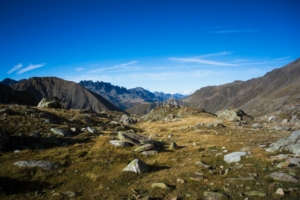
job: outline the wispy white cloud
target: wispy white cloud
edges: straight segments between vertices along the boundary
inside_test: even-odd
[[[46,64],[44,63],[39,64],[33,65],[31,64],[25,68],[18,70],[17,74],[23,74],[25,72],[35,69],[42,67]]]
[[[90,70],[89,73],[95,73],[103,71],[111,70],[113,69],[125,67],[131,65],[138,63],[138,61],[132,61],[130,62],[118,65],[112,67],[108,67],[96,69],[94,70]]]
[[[201,58],[214,56],[218,56],[232,54],[232,52],[227,51],[223,51],[221,52],[208,54],[202,55],[197,57],[197,58]]]
[[[247,33],[260,32],[259,30],[249,29],[234,29],[232,30],[227,30],[211,31],[207,32],[210,33],[221,34],[230,33]]]
[[[285,60],[291,58],[291,56],[285,56],[287,57],[283,57],[275,59],[274,61],[280,61]]]
[[[180,58],[170,57],[169,60],[178,62],[191,63],[205,64],[209,65],[220,66],[237,66],[239,65],[229,63],[214,61],[212,60],[208,60],[197,58],[192,57],[188,58]]]
[[[86,68],[76,68],[75,70],[79,72],[80,71],[84,70]]]
[[[16,65],[6,73],[10,74],[15,71],[21,68],[22,68],[23,64],[22,63],[18,63],[20,64]]]

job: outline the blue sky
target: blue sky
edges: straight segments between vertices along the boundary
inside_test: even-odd
[[[224,84],[236,80],[246,80],[261,76],[272,69],[281,67],[300,57],[300,1],[296,0],[197,0],[101,0],[97,1],[34,0],[0,0],[0,79],[9,78],[18,80],[35,76],[54,76],[77,82],[81,80],[105,81],[116,85],[132,88],[140,86],[151,91],[176,92],[182,93],[196,90],[204,86]]]

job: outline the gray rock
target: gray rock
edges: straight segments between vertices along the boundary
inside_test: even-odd
[[[278,154],[280,155],[272,156],[269,157],[270,161],[274,162],[275,161],[279,162],[288,158],[288,155],[284,154]]]
[[[284,195],[285,194],[283,189],[282,188],[278,188],[276,191],[276,194],[279,195]]]
[[[77,132],[77,128],[75,127],[73,127],[69,129],[73,132]]]
[[[210,169],[212,169],[212,166],[205,164],[200,161],[198,161],[194,163],[201,168]]]
[[[39,161],[29,160],[27,161],[19,161],[14,163],[14,165],[18,166],[19,167],[38,167],[42,168],[46,170],[51,170],[56,169],[61,166],[60,165],[60,164],[50,162],[46,161]]]
[[[216,113],[219,119],[221,119],[231,121],[242,121],[244,117],[250,117],[251,119],[251,116],[249,116],[241,110],[235,109],[227,109],[229,110],[225,110],[219,111]]]
[[[290,121],[287,119],[283,119],[281,123],[288,123]]]
[[[266,193],[258,191],[251,191],[243,193],[248,196],[256,196],[265,197],[266,195]]]
[[[289,151],[294,153],[298,155],[300,154],[300,145],[298,145],[300,142],[300,130],[296,130],[298,131],[293,131],[293,132],[289,137],[283,138],[279,140],[274,143],[271,144],[269,148],[266,149],[267,152],[273,153],[281,149],[289,150]]]
[[[269,175],[269,177],[270,177],[277,181],[282,181],[289,182],[298,183],[298,180],[292,176],[285,173],[277,172],[275,172]]]
[[[172,142],[169,147],[169,150],[174,150],[179,148],[177,144],[174,142]]]
[[[49,98],[44,98],[38,103],[37,107],[53,108],[61,108],[63,107],[61,101],[60,102],[59,98],[55,97],[47,97]]]
[[[72,191],[66,191],[68,192],[64,192],[60,193],[70,198],[72,198],[76,196],[76,193]]]
[[[140,145],[150,143],[152,143],[152,141],[144,136],[133,133],[119,132],[118,133],[118,137],[121,141],[129,143],[135,145]]]
[[[135,120],[134,120],[129,116],[125,114],[123,114],[120,119],[120,122],[127,124],[132,124],[136,122]]]
[[[152,144],[145,144],[143,145],[138,147],[133,150],[136,152],[141,152],[153,149],[154,147],[154,145]]]
[[[253,126],[251,127],[256,128],[262,128],[263,126],[259,123],[255,123],[251,125]]]
[[[150,186],[153,188],[158,188],[165,189],[169,189],[169,187],[164,183],[154,183]]]
[[[276,119],[276,117],[274,116],[269,116],[268,118],[268,122],[274,122]]]
[[[237,162],[239,162],[241,160],[241,156],[244,156],[248,153],[244,152],[234,152],[230,153],[224,156],[224,161],[228,163]]]
[[[54,134],[62,136],[67,136],[65,137],[71,136],[69,132],[65,130],[58,128],[51,128],[50,131],[52,131]]]
[[[95,128],[91,127],[87,127],[87,131],[90,133],[95,134],[97,133],[97,130]]]
[[[126,142],[125,142],[118,140],[110,140],[109,143],[116,147],[122,147],[131,146]]]
[[[0,149],[4,147],[9,141],[9,138],[7,134],[0,128]]]
[[[155,150],[152,150],[148,151],[143,151],[141,154],[146,156],[153,155],[158,153],[159,152]]]
[[[287,165],[291,167],[294,166],[300,167],[300,158],[289,158],[285,161],[289,164]]]
[[[128,171],[136,173],[143,173],[149,171],[149,167],[147,165],[144,161],[137,159],[135,159],[129,163],[122,171]]]
[[[208,191],[204,192],[203,197],[204,195],[204,200],[220,200],[225,198],[225,196],[223,194],[215,192],[206,192]]]

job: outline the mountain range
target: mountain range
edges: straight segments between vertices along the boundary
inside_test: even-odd
[[[289,103],[296,103],[300,102],[300,58],[283,67],[275,69],[267,73],[262,77],[256,78],[246,81],[234,81],[234,82],[218,86],[210,86],[199,89],[196,92],[182,100],[188,104],[192,104],[214,113],[219,110],[231,108],[239,108],[252,115],[261,115],[273,112],[278,110]]]
[[[153,93],[141,87],[137,87],[132,89],[128,89],[123,87],[116,86],[109,83],[104,82],[100,81],[92,82],[94,81],[89,81],[83,80],[85,81],[80,81],[79,84],[88,89],[102,96],[108,100],[115,105],[124,110],[135,106],[136,105],[152,102],[161,102],[171,98],[177,99],[181,99],[187,96],[180,94],[171,94],[160,92],[155,92]]]
[[[67,81],[56,77],[34,77],[27,80],[16,81],[9,79],[4,79],[1,86],[2,98],[1,102],[19,102],[31,105],[39,101],[44,97],[56,96],[61,99],[67,108],[72,108],[91,109],[97,112],[104,110],[118,111],[125,110],[129,113],[134,114],[145,114],[155,107],[165,104],[172,104],[199,107],[209,112],[215,113],[217,111],[232,108],[239,108],[252,115],[257,116],[278,111],[285,105],[300,103],[300,58],[281,68],[275,69],[265,74],[264,76],[245,81],[236,81],[222,85],[216,86],[209,86],[201,88],[189,96],[182,99],[183,95],[178,94],[174,95],[157,92],[152,93],[140,87],[128,89],[103,82],[81,81],[79,84],[71,81]],[[17,91],[24,91],[20,95]],[[26,98],[21,98],[25,94]],[[6,90],[8,94],[4,94]]]

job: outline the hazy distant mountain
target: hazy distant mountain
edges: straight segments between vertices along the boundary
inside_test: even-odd
[[[9,87],[9,86],[2,84],[0,84],[0,103],[3,104],[18,104],[25,105],[36,106],[38,102],[34,100],[34,96],[29,93],[30,92],[24,91],[16,91]]]
[[[64,104],[68,108],[87,109],[91,109],[97,112],[105,110],[114,111],[120,111],[122,110],[112,104],[107,100],[100,95],[88,90],[80,85],[74,82],[64,80],[59,78],[53,77],[34,77],[27,80],[24,80],[13,85],[11,87],[16,90],[21,91],[27,91],[31,93],[34,97],[34,99],[38,102],[44,97],[48,97],[55,96],[59,98]]]
[[[157,102],[153,102],[151,103],[147,102],[136,105],[130,108],[125,110],[127,112],[131,114],[134,114],[143,115],[148,113],[153,109],[157,107],[162,106],[168,104],[176,105],[181,106],[187,105],[188,103],[182,101],[177,99],[166,99],[168,100]]]
[[[174,98],[178,99],[184,97],[184,95],[176,94],[172,95],[158,92],[153,93],[140,87],[138,87],[131,89],[127,89],[123,87],[116,86],[109,83],[103,82],[98,82],[88,81],[84,80],[86,81],[80,81],[79,84],[92,91],[98,94],[99,94],[111,102],[115,105],[123,109],[127,109],[139,104],[150,102],[150,103],[155,102],[163,101],[168,99],[170,98]]]
[[[300,59],[297,60],[281,68],[272,70],[273,71],[267,73],[262,77],[253,79],[246,81],[238,81],[218,86],[210,86],[199,89],[195,93],[182,100],[185,102],[194,104],[210,112],[215,112],[222,109],[233,108],[240,108],[252,115],[260,115],[276,111],[288,103],[300,101]]]

